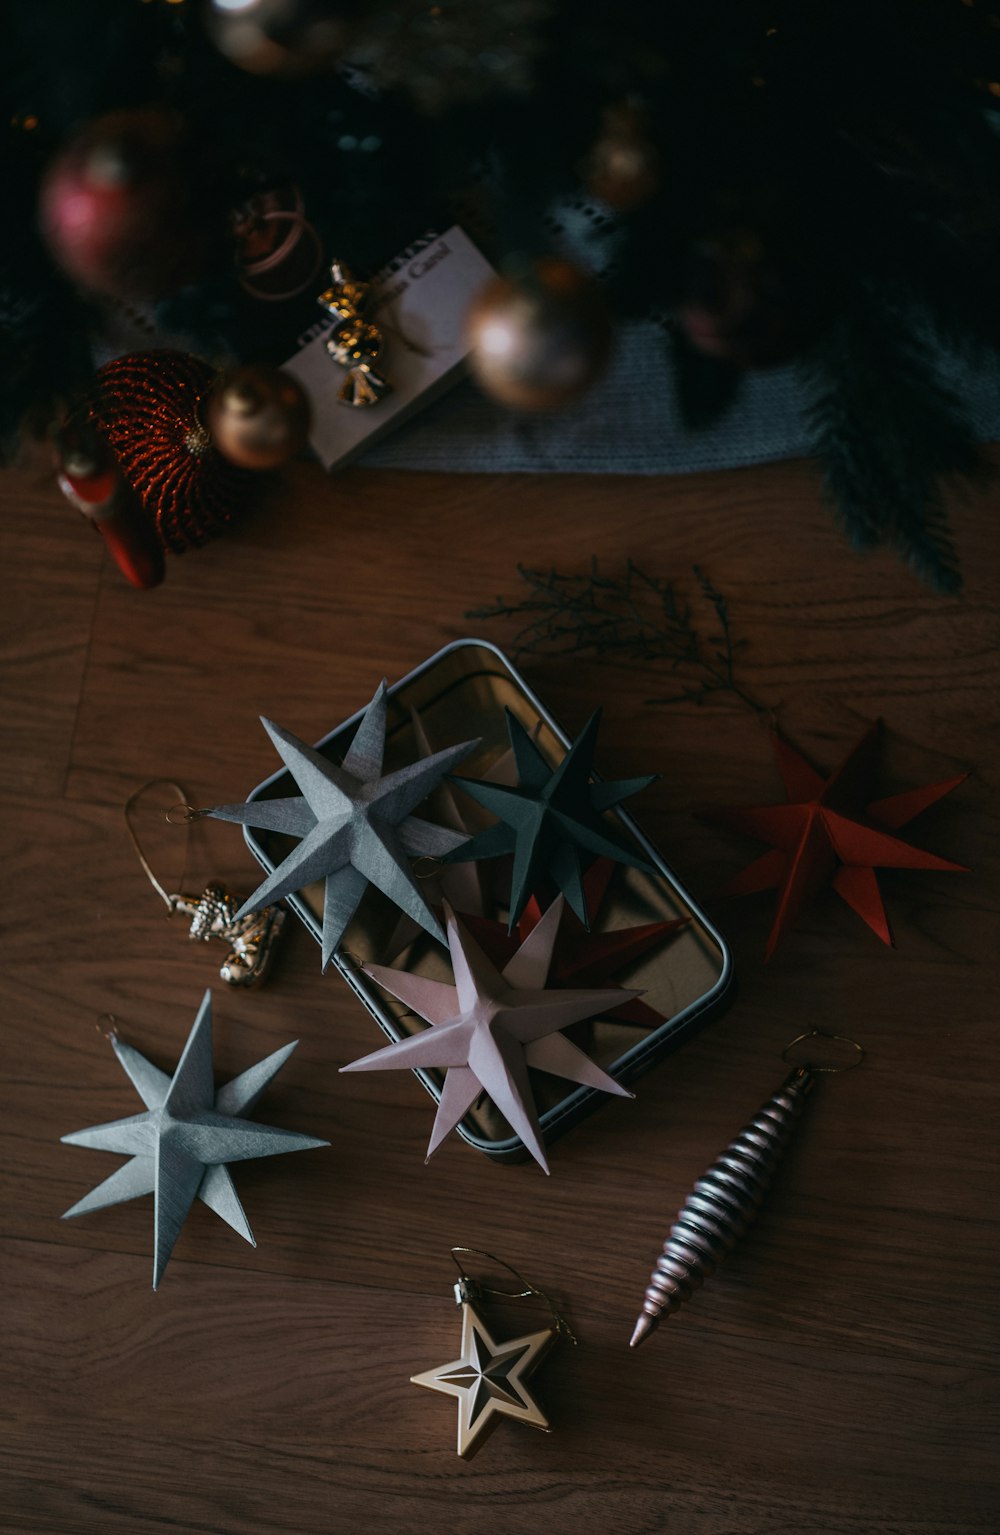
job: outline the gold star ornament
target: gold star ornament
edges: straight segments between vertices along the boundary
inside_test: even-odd
[[[468,1298],[469,1288],[463,1283],[455,1286],[462,1312],[461,1356],[448,1364],[411,1377],[412,1383],[458,1399],[457,1452],[462,1459],[471,1459],[503,1418],[509,1418],[549,1433],[550,1424],[526,1383],[556,1340],[556,1330],[548,1328],[508,1341],[496,1342]]]

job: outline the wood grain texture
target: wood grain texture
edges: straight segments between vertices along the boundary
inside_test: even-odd
[[[349,471],[332,481],[301,465],[237,535],[172,562],[162,589],[133,593],[37,472],[6,476],[0,849],[4,862],[4,1071],[0,1085],[0,1281],[6,1337],[0,1356],[0,1530],[6,1535],[280,1535],[295,1531],[591,1535],[984,1535],[1000,1527],[997,1457],[997,921],[1000,616],[995,493],[955,511],[967,590],[947,600],[928,594],[889,554],[851,555],[822,508],[807,464],[663,480],[415,475]],[[637,807],[640,821],[731,938],[740,981],[736,1005],[682,1051],[552,1147],[550,1180],[532,1165],[498,1168],[455,1140],[423,1166],[432,1106],[408,1073],[338,1076],[337,1068],[378,1042],[371,1021],[294,925],[271,987],[246,996],[215,988],[217,1074],[232,1075],[292,1037],[302,1043],[259,1107],[264,1120],[328,1138],[332,1149],[241,1166],[235,1177],[259,1245],[253,1251],[200,1205],[193,1211],[159,1293],[150,1292],[152,1210],[145,1200],[64,1224],[58,1217],[119,1160],[58,1143],[61,1133],[133,1112],[138,1104],[95,1023],[103,1010],[158,1065],[171,1066],[222,952],[190,944],[147,886],[123,831],[122,802],[144,780],[167,774],[203,805],[240,797],[275,765],[258,713],[315,739],[468,625],[466,610],[517,591],[515,563],[583,570],[595,554],[612,570],[629,556],[684,587],[697,561],[729,598],[743,681],[820,766],[831,768],[872,717],[885,716],[884,793],[970,769],[970,780],[912,827],[913,841],[972,866],[970,875],[885,874],[882,883],[899,947],[886,951],[834,896],[820,898],[767,967],[768,898],[712,906],[712,892],[757,849],[695,817],[697,806],[780,797],[766,732],[739,704],[646,706],[670,681],[655,669],[534,658],[526,674],[569,731],[605,702],[601,772],[663,774]],[[634,1356],[626,1344],[658,1244],[691,1183],[778,1083],[784,1042],[813,1023],[858,1035],[870,1053],[865,1070],[820,1086],[758,1223],[711,1285]],[[409,1375],[452,1356],[457,1339],[447,1248],[458,1241],[500,1253],[566,1302],[581,1341],[552,1355],[537,1380],[555,1431],[546,1437],[505,1425],[469,1467],[453,1456],[453,1407],[408,1386]],[[247,889],[255,874],[236,828],[211,822],[191,838],[189,887],[214,874]],[[175,877],[182,844],[149,810],[141,823],[157,867]],[[538,1313],[508,1308],[500,1322],[533,1327]],[[503,644],[513,626],[476,626]]]

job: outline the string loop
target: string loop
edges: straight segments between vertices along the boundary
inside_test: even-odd
[[[794,1064],[789,1059],[789,1052],[797,1045],[806,1040],[818,1038],[848,1045],[856,1052],[855,1058],[839,1065],[825,1065],[817,1064],[810,1060],[798,1064],[804,1065],[810,1072],[835,1074],[854,1069],[864,1061],[866,1053],[862,1046],[852,1039],[818,1028],[813,1028],[802,1033],[787,1044],[781,1053],[782,1060],[789,1064]]]
[[[169,894],[154,873],[142,849],[134,825],[133,815],[136,804],[144,794],[152,788],[164,785],[174,792],[185,811],[192,812],[192,807],[187,805],[185,792],[179,784],[166,778],[155,778],[143,784],[127,798],[124,808],[124,817],[129,837],[143,869],[152,886],[172,915],[176,907],[176,897]],[[197,811],[190,814],[183,822],[171,821],[171,816],[179,806],[176,802],[165,814],[167,821],[173,825],[179,824],[190,826],[192,820],[197,817]],[[178,884],[183,888],[186,867],[189,838],[186,838],[181,872]]]

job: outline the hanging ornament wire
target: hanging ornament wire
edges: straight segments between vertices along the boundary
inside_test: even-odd
[[[578,1340],[567,1319],[558,1309],[550,1296],[543,1290],[530,1284],[518,1270],[508,1263],[485,1250],[462,1245],[450,1247],[450,1252],[460,1277],[454,1288],[457,1304],[487,1296],[509,1299],[518,1299],[535,1297],[544,1302],[552,1316],[556,1332],[576,1345]],[[517,1291],[501,1289],[485,1285],[469,1275],[459,1257],[460,1254],[479,1256],[508,1271],[523,1288]]]
[[[190,805],[181,786],[174,781],[163,778],[149,780],[129,796],[124,808],[124,817],[130,841],[142,867],[153,888],[167,907],[170,916],[179,911],[191,919],[189,938],[206,942],[214,938],[226,943],[230,951],[220,969],[220,976],[228,985],[244,987],[260,984],[272,963],[275,944],[286,920],[286,913],[277,906],[267,906],[259,911],[237,916],[243,901],[216,881],[209,882],[200,896],[168,892],[157,877],[144,853],[135,829],[134,816],[137,803],[150,789],[166,785],[178,798],[164,816],[168,823],[185,827],[184,859],[179,883],[183,885],[190,839],[190,825],[206,814]]]
[[[145,873],[153,888],[166,905],[171,917],[177,909],[177,898],[169,894],[156,876],[144,853],[135,830],[134,815],[137,803],[149,790],[162,785],[172,790],[177,795],[177,801],[165,814],[165,819],[172,825],[183,824],[189,827],[195,817],[190,814],[185,822],[170,821],[174,812],[182,803],[185,810],[190,810],[183,789],[174,781],[163,778],[148,780],[130,795],[125,804],[124,817],[128,834],[134,850]],[[190,838],[189,832],[184,841],[183,859],[178,884],[184,885]]]

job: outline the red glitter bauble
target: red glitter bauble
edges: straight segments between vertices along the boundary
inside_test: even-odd
[[[69,276],[86,288],[118,298],[158,298],[172,293],[202,273],[213,237],[223,240],[223,221],[212,224],[210,201],[199,179],[199,160],[182,118],[168,109],[152,106],[111,112],[93,120],[62,147],[45,171],[39,193],[39,227],[53,257]]]
[[[124,476],[154,522],[164,548],[178,553],[203,543],[229,525],[259,479],[256,474],[234,467],[215,448],[202,418],[202,405],[216,376],[216,370],[197,357],[164,349],[132,354],[106,364],[97,373],[98,388],[90,407],[113,447]]]

